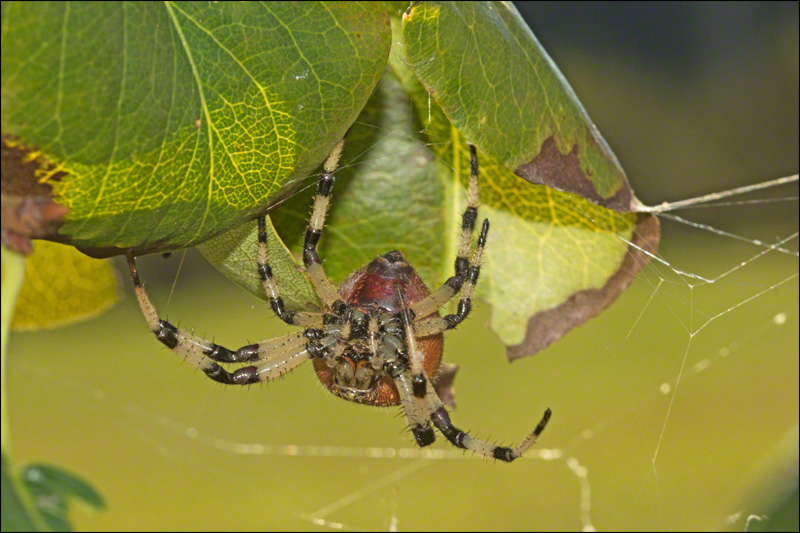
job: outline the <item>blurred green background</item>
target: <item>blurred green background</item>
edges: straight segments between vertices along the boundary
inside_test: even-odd
[[[510,466],[468,457],[438,439],[427,458],[419,454],[397,410],[364,407],[339,400],[321,388],[309,365],[272,384],[240,389],[215,385],[158,344],[145,326],[128,280],[123,278],[125,301],[100,318],[49,332],[12,334],[9,350],[11,429],[15,463],[49,462],[85,476],[106,498],[108,510],[94,515],[78,507],[71,514],[76,529],[546,529],[744,529],[749,515],[762,516],[798,482],[798,288],[796,255],[773,250],[754,260],[761,247],[664,219],[661,257],[676,269],[717,280],[714,284],[679,276],[665,264],[653,263],[610,309],[535,357],[508,364],[502,346],[485,326],[491,309],[480,304],[469,322],[447,337],[445,359],[458,365],[456,425],[505,442],[522,439],[548,405],[555,415],[535,450]],[[793,174],[798,168],[798,4],[517,4],[565,75],[624,166],[639,198],[650,206]],[[170,320],[233,347],[288,331],[261,302],[222,277],[194,251],[189,251],[172,292],[182,254],[142,259],[141,273],[154,300]],[[773,243],[798,231],[797,184],[732,200],[791,197],[795,200],[688,210],[676,214],[747,238]],[[797,237],[784,246],[797,254]]]

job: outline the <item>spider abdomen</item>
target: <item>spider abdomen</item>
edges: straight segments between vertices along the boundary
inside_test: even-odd
[[[364,313],[368,319],[392,315],[428,296],[430,291],[411,265],[406,261],[401,252],[391,251],[354,272],[344,281],[339,289],[339,295],[347,305]],[[318,378],[332,393],[347,400],[379,406],[400,405],[400,397],[393,379],[381,370],[373,370],[369,365],[369,348],[359,327],[350,330],[350,339],[335,368],[329,367],[324,360],[316,358],[312,361]],[[416,339],[424,371],[429,379],[433,379],[440,365],[443,351],[443,334],[439,334]],[[372,376],[371,385],[365,388],[366,376]]]

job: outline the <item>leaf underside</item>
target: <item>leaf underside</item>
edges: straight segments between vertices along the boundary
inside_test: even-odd
[[[413,94],[420,115],[430,117],[426,130],[437,155],[463,177],[456,184],[461,202],[454,215],[463,203],[468,161],[464,141],[477,145],[481,153],[482,211],[493,221],[478,295],[493,305],[492,327],[507,346],[510,360],[535,353],[606,308],[630,284],[656,250],[660,235],[658,220],[651,216],[629,214],[640,207],[618,162],[564,78],[510,2],[417,2],[407,9],[402,17],[405,58],[415,76],[400,74]]]
[[[14,331],[30,331],[55,328],[95,317],[110,308],[119,300],[118,275],[109,260],[96,259],[88,257],[72,247],[41,240],[33,242],[34,252],[27,257],[25,279],[18,297],[11,326]]]
[[[591,120],[566,80],[510,2],[420,2],[408,9],[403,18],[403,33],[408,61],[415,74],[439,104],[451,122],[469,141],[495,160],[530,182],[577,194],[597,204],[622,212],[634,210],[639,207],[619,162]]]

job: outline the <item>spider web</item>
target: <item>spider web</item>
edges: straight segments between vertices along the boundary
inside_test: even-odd
[[[613,306],[542,353],[509,365],[497,339],[476,340],[475,330],[485,331],[490,309],[480,305],[466,326],[447,336],[445,360],[460,365],[454,423],[491,440],[518,440],[538,418],[529,405],[545,401],[555,412],[549,427],[525,458],[510,465],[494,464],[450,448],[441,437],[428,449],[415,448],[397,411],[353,405],[330,398],[307,367],[273,384],[236,391],[213,385],[155,346],[132,297],[101,319],[52,332],[13,336],[9,366],[14,446],[19,460],[49,461],[84,475],[107,497],[109,509],[98,515],[74,512],[76,528],[273,529],[403,530],[408,529],[750,529],[770,513],[789,476],[796,481],[798,436],[798,181],[739,191],[743,183],[766,183],[797,166],[797,70],[795,54],[793,84],[782,93],[794,96],[774,104],[790,115],[789,127],[748,149],[748,158],[731,162],[711,148],[732,139],[708,139],[685,159],[646,154],[639,170],[634,155],[619,153],[640,197],[658,199],[663,236],[659,253]],[[285,332],[257,300],[234,287],[191,252],[178,261],[144,260],[140,270],[156,303],[173,320],[232,346]],[[581,90],[581,76],[566,72],[581,96],[604,92],[602,76],[593,77],[592,61],[576,53],[556,60],[581,72],[595,90]],[[730,80],[716,73],[687,80],[705,101]],[[616,79],[635,85],[638,79],[615,63],[603,63],[602,75],[612,68]],[[713,12],[695,12],[699,27],[707,31]],[[774,146],[777,135],[790,136],[782,157]],[[384,131],[375,147],[407,131]],[[763,133],[755,128],[741,138],[755,144]],[[687,133],[679,132],[670,146],[677,154]],[[616,109],[621,95],[611,90],[607,105]],[[357,165],[370,160],[370,151],[344,164]],[[775,118],[777,112],[760,107],[751,113]],[[681,101],[663,104],[681,117]],[[393,154],[399,166],[413,154]],[[602,102],[585,102],[590,110],[604,109]],[[629,146],[631,141],[610,139],[612,146]],[[714,197],[684,202],[714,190]],[[657,172],[649,183],[636,177]],[[680,127],[697,127],[702,117]],[[74,345],[81,354],[64,356]],[[748,85],[734,86],[751,95]]]

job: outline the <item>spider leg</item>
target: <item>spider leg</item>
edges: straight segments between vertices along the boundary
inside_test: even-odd
[[[474,251],[466,280],[462,288],[457,313],[442,317],[435,315],[420,319],[414,324],[414,329],[419,338],[440,333],[448,329],[453,329],[466,318],[471,310],[471,299],[479,277],[483,254],[489,227],[488,219],[485,219]],[[411,305],[412,311],[415,306]]]
[[[310,356],[306,347],[306,340],[302,333],[295,333],[268,341],[241,347],[234,352],[222,346],[195,335],[159,318],[156,308],[144,288],[140,280],[133,255],[128,253],[127,260],[139,304],[145,319],[159,341],[197,368],[201,370],[211,379],[220,383],[241,385],[269,380],[282,375],[307,360]],[[259,364],[238,369],[231,373],[219,366],[216,361],[226,363],[231,362],[258,361]]]
[[[406,356],[411,357],[408,349],[402,338],[402,330],[398,329],[396,318],[390,321],[388,330],[379,335],[379,326],[377,318],[373,316],[369,318],[368,333],[370,340],[368,345],[371,353],[370,364],[375,368],[382,368],[392,379],[398,392],[401,406],[417,444],[422,447],[432,444],[435,439],[435,434],[424,408],[424,404],[416,397],[414,380],[406,362]],[[423,369],[419,363],[419,370]],[[412,351],[417,350],[415,345]]]
[[[474,145],[469,145],[470,155],[470,178],[468,190],[467,206],[462,216],[462,230],[459,244],[458,253],[455,265],[456,275],[466,276],[469,263],[467,259],[469,253],[472,236],[476,220],[479,200],[478,169],[478,162],[476,149]]]
[[[447,411],[432,386],[428,386],[427,412],[434,424],[449,441],[455,446],[466,450],[470,450],[484,457],[498,459],[505,462],[510,462],[521,457],[536,441],[538,437],[544,430],[552,414],[551,410],[548,408],[532,433],[517,447],[511,447],[497,446],[484,440],[472,437],[466,432],[454,426]]]
[[[435,435],[422,404],[414,394],[413,378],[407,367],[395,358],[386,362],[384,367],[392,378],[399,393],[402,408],[407,419],[410,428],[418,445],[423,448],[435,442]]]
[[[378,370],[382,368],[384,363],[383,355],[379,353],[378,345],[379,347],[379,326],[377,316],[372,315],[369,319],[368,324],[368,336],[369,348],[372,355],[370,359],[370,364],[374,370]]]
[[[213,353],[208,356],[216,361],[225,363],[248,362],[255,362],[269,359],[273,359],[281,355],[295,351],[306,346],[308,342],[304,332],[300,331],[263,341],[239,348],[235,353],[235,357],[231,358],[215,357]]]
[[[344,143],[343,138],[334,148],[324,163],[323,170],[318,179],[317,189],[312,212],[304,238],[303,255],[303,260],[309,278],[317,293],[327,308],[332,308],[340,299],[336,288],[326,275],[316,248],[321,236],[328,208],[334,180],[334,172],[338,165]]]
[[[455,275],[447,280],[442,286],[427,297],[412,305],[411,309],[416,317],[424,317],[431,314],[455,296],[461,289],[465,281],[471,274],[470,270],[469,251],[477,215],[479,196],[478,173],[478,162],[476,149],[474,145],[470,145],[470,166],[471,170],[467,198],[467,206],[462,216],[462,226],[457,255],[455,262]]]
[[[350,334],[350,325],[348,321],[344,325],[336,324],[327,324],[321,329],[306,329],[303,335],[309,339],[307,346],[312,358],[316,358],[323,359],[329,368],[334,368],[347,345],[347,344],[340,341]]]
[[[341,326],[341,330],[332,334],[328,338],[331,342],[335,343],[333,350],[326,353],[325,360],[327,365],[331,368],[335,367],[348,345],[346,341],[350,337],[351,327],[351,323],[349,319]]]
[[[258,246],[257,265],[264,289],[269,298],[271,307],[277,316],[288,324],[307,327],[315,327],[322,323],[323,313],[298,312],[286,309],[271,267],[268,261],[268,250],[266,226],[266,218],[263,216],[258,219]]]
[[[426,395],[429,382],[424,370],[422,355],[417,346],[414,329],[411,319],[409,310],[405,305],[400,291],[395,287],[396,293],[402,307],[403,332],[405,339],[390,334],[385,336],[382,343],[385,349],[392,350],[398,359],[389,364],[389,374],[393,378],[400,397],[402,407],[416,441],[421,448],[435,442],[435,434],[431,426],[426,409]],[[407,360],[407,364],[403,363],[403,358]],[[390,360],[391,354],[386,359]]]
[[[430,381],[424,374],[421,356],[418,350],[415,337],[423,335],[410,320],[409,310],[404,308],[402,313],[405,324],[405,342],[408,349],[409,368],[403,367],[402,371],[392,375],[401,397],[401,401],[419,446],[424,446],[419,435],[421,431],[431,426],[421,424],[419,420],[420,409],[425,414],[451,443],[458,447],[471,450],[483,456],[510,462],[522,456],[525,451],[533,445],[546,426],[552,413],[548,408],[536,428],[518,447],[512,448],[493,445],[483,440],[472,437],[452,424],[448,413]],[[478,247],[473,255],[475,276],[467,278],[469,285],[464,288],[467,303],[477,280],[485,237],[488,230],[488,221],[484,221]],[[432,323],[435,319],[421,321],[419,324]],[[409,382],[412,389],[409,394]],[[431,434],[430,443],[434,440]],[[442,319],[446,325],[448,320]]]
[[[402,307],[401,311],[405,336],[405,341],[407,348],[407,353],[411,375],[412,388],[413,394],[418,403],[424,399],[426,392],[427,378],[424,371],[422,360],[423,359],[417,347],[414,328],[412,324],[411,314],[404,301],[402,295],[397,286],[395,286],[396,295]]]

